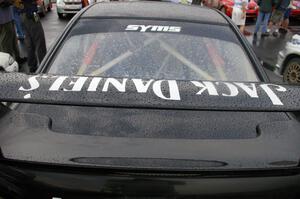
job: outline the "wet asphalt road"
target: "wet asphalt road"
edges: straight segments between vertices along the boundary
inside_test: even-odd
[[[261,38],[259,34],[258,34],[257,38],[253,40],[253,35],[247,37],[247,39],[252,46],[257,56],[262,59],[268,62],[270,66],[275,65],[278,53],[278,52],[284,48],[286,42],[291,38],[293,34],[300,34],[300,19],[292,19],[290,24],[291,24],[289,33],[288,33],[277,38],[270,36],[264,39]],[[41,19],[44,28],[47,46],[48,48],[54,43],[56,39],[63,31],[65,27],[71,18],[72,17],[68,17],[62,20],[58,18],[55,5],[54,4],[52,11],[47,13],[46,16]],[[266,71],[272,82],[281,82],[282,78],[274,74],[269,67]],[[254,28],[255,21],[251,20],[247,22],[246,30],[253,32]]]
[[[56,8],[54,4],[52,10],[52,11],[47,13],[45,17],[41,18],[45,34],[46,40],[47,49],[48,48],[54,43],[56,38],[62,33],[66,25],[67,25],[71,18],[71,16],[67,17],[64,19],[59,19],[56,12]]]
[[[246,37],[252,46],[257,56],[266,62],[270,65],[274,65],[276,64],[278,52],[282,50],[285,46],[286,42],[290,40],[294,34],[300,34],[300,19],[291,19],[290,25],[288,33],[284,34],[281,34],[277,37],[272,36],[261,38],[259,32],[256,38],[253,37],[253,35],[249,36]],[[251,32],[255,31],[254,30],[254,26],[255,22],[251,20],[248,24],[247,29]]]
[[[282,77],[275,74],[272,70],[274,70],[277,62],[278,53],[282,50],[283,50],[287,42],[291,40],[292,36],[295,34],[300,34],[300,19],[290,19],[290,25],[288,33],[284,34],[281,34],[277,37],[272,36],[272,35],[268,37],[261,37],[259,32],[256,38],[252,35],[246,37],[249,42],[251,45],[258,58],[264,62],[267,67],[265,70],[271,81],[272,82],[282,82]],[[255,25],[255,21],[251,20],[247,22],[246,30],[250,32],[254,32]]]

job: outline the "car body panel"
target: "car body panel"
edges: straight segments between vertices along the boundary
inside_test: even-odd
[[[133,133],[134,128],[123,126],[123,133],[132,136],[127,137],[117,132],[112,132],[108,129],[101,130],[77,125],[79,132],[71,131],[59,126],[58,122],[48,114],[32,113],[19,114],[11,113],[1,120],[2,127],[10,118],[15,118],[12,123],[1,128],[1,143],[2,158],[6,159],[55,165],[62,165],[113,169],[145,170],[191,172],[222,170],[222,171],[241,170],[258,170],[262,169],[293,168],[297,167],[299,163],[299,122],[287,120],[287,116],[282,113],[273,114],[269,113],[256,113],[249,115],[252,125],[244,125],[245,130],[223,124],[219,125],[233,135],[223,136],[220,129],[208,131],[210,123],[202,129],[194,132],[182,131],[186,135],[180,135],[179,131],[171,130],[167,131],[164,127],[159,127],[160,123],[154,119],[148,119],[149,124],[139,125],[141,130]],[[129,109],[122,110],[103,108],[98,108],[92,115],[99,114],[101,110],[105,113],[99,116],[115,113],[123,117],[127,116],[129,120],[145,112],[144,117],[159,115],[153,110],[139,109],[134,112]],[[192,112],[175,110],[162,112],[166,115],[171,114],[175,116],[189,116],[193,119],[197,118]],[[226,112],[233,115],[235,119],[239,116],[247,119],[246,113],[240,113]],[[126,122],[113,118],[117,127],[111,130],[122,129],[117,122]],[[145,133],[141,131],[152,124],[154,129]],[[229,123],[231,120],[223,120],[219,117],[214,121]],[[165,119],[167,128],[171,127],[172,122]],[[59,112],[72,111],[71,107]],[[197,113],[203,116],[206,112],[198,111]],[[261,125],[257,125],[259,118],[262,118]],[[148,123],[140,118],[139,122]],[[133,122],[127,122],[127,125],[133,125]],[[45,110],[48,106],[40,106]],[[81,119],[79,115],[73,119]],[[214,114],[208,114],[209,119]],[[99,126],[105,126],[103,121]],[[66,125],[73,124],[69,121]],[[177,125],[185,125],[179,122]],[[274,117],[274,122],[270,121]],[[257,117],[256,121],[253,117]]]
[[[300,9],[293,9],[290,16],[295,17],[299,17],[300,15]]]
[[[83,7],[82,2],[81,0],[61,0],[57,3],[56,7],[57,9],[57,13],[62,14],[75,14],[80,11]]]
[[[289,42],[287,42],[284,49],[280,51],[277,58],[276,69],[277,73],[281,75],[282,75],[284,70],[285,64],[288,60],[289,58],[294,57],[300,57],[300,35],[294,35]]]
[[[249,199],[258,198],[270,199],[279,198],[296,198],[299,196],[299,182],[300,180],[299,171],[295,170],[281,170],[259,171],[219,172],[180,173],[138,172],[119,170],[108,170],[84,169],[68,167],[60,167],[52,166],[52,170],[46,165],[35,165],[35,167],[27,163],[17,162],[6,162],[6,166],[0,166],[6,177],[4,183],[10,186],[12,181],[19,185],[18,187],[12,186],[9,188],[10,199],[16,199],[19,195],[24,196],[29,196],[41,199],[54,199],[58,198],[65,199],[79,199],[84,198],[95,199],[100,197],[111,198],[133,198],[140,197],[179,198],[177,197],[191,198],[200,197],[208,199],[213,199],[217,197],[225,199],[236,199],[245,198]],[[224,176],[232,176],[229,178],[224,178]],[[36,190],[33,192],[28,190]]]
[[[284,106],[272,105],[272,101],[267,97],[260,100],[255,97],[251,98],[241,91],[243,98],[227,97],[227,112],[217,96],[211,96],[206,92],[201,95],[207,104],[214,104],[221,110],[206,110],[201,100],[191,100],[200,107],[176,106],[182,102],[157,99],[154,92],[137,94],[132,84],[130,91],[126,93],[115,90],[108,92],[101,90],[84,95],[85,91],[68,91],[73,84],[69,82],[60,90],[50,92],[49,89],[29,89],[33,84],[27,83],[21,85],[15,82],[25,77],[16,75],[15,78],[6,78],[10,93],[1,97],[9,101],[17,101],[29,104],[18,104],[13,111],[1,105],[0,136],[1,155],[0,164],[2,173],[0,185],[1,196],[9,199],[22,198],[56,199],[71,199],[110,197],[115,196],[123,198],[140,197],[178,198],[182,197],[207,198],[275,198],[287,198],[299,198],[299,125],[293,112],[298,112],[299,104],[291,102],[292,112],[286,112]],[[138,2],[129,5],[121,3],[105,4],[96,4],[81,11],[75,16],[57,41],[48,52],[38,72],[45,72],[72,30],[81,18],[120,18],[143,19],[168,20],[186,22],[214,24],[230,27],[254,66],[261,83],[244,82],[253,93],[255,85],[267,84],[268,80],[250,46],[234,24],[222,13],[208,9],[152,2]],[[48,80],[52,84],[55,79],[46,75],[37,77],[41,88]],[[271,91],[279,92],[283,88],[272,85]],[[127,96],[132,99],[122,102],[121,96]],[[132,106],[138,102],[135,97],[140,97],[140,106]],[[258,92],[259,96],[264,92],[259,85]],[[270,110],[266,112],[266,105],[271,105]],[[170,88],[165,85],[163,91]],[[249,110],[249,104],[255,106]],[[188,91],[189,86],[182,86]],[[298,90],[292,88],[292,93]],[[197,93],[200,89],[192,90]],[[284,99],[290,100],[288,95]]]
[[[291,17],[300,17],[300,1],[298,0],[294,0],[293,2],[293,6],[292,10],[290,14]]]
[[[121,3],[129,9],[124,9],[117,3],[97,3],[89,8],[81,17],[83,18],[89,18],[93,17],[98,18],[103,18],[108,17],[112,18],[117,17],[122,17],[130,19],[138,19],[143,18],[143,19],[166,20],[176,19],[179,21],[192,21],[213,24],[221,24],[226,25],[229,23],[222,16],[217,14],[214,10],[204,8],[197,6],[192,6],[180,4],[168,3],[161,3],[162,8],[161,9],[165,12],[157,12],[157,8],[155,4],[146,1],[142,3],[134,2],[127,2]],[[132,14],[133,11],[137,13],[133,17]],[[147,8],[142,7],[142,5],[147,6]]]

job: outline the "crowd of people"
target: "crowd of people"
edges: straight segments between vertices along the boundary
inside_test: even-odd
[[[261,28],[261,37],[269,36],[271,34],[276,37],[279,35],[280,28],[283,32],[287,32],[289,22],[289,18],[293,4],[293,0],[258,0],[257,4],[259,5],[259,11],[256,23],[254,33],[255,37]],[[232,15],[232,19],[235,24],[240,27],[240,31],[246,35],[250,32],[245,31],[245,27],[246,15],[248,0],[234,0],[234,5]]]
[[[0,0],[0,52],[4,52],[9,54],[21,65],[27,60],[28,72],[35,72],[38,66],[44,57],[46,53],[46,45],[44,32],[38,13],[38,9],[36,0]],[[27,58],[21,58],[18,46],[18,40],[23,41],[23,39],[26,47]]]

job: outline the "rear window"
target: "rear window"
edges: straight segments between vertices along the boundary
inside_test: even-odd
[[[75,75],[84,75],[110,77],[156,79],[195,80],[250,81],[258,81],[253,67],[235,35],[229,27],[220,25],[204,24],[168,21],[131,20],[87,19],[82,19],[77,23],[60,49],[50,67],[48,73],[54,74]]]

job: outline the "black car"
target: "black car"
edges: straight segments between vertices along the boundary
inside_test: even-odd
[[[0,100],[9,104],[0,106],[0,147],[1,151],[0,168],[0,197],[6,199],[25,198],[52,199],[131,198],[296,198],[300,197],[300,171],[299,167],[300,147],[300,126],[299,122],[300,100],[299,87],[270,83],[254,53],[238,30],[226,16],[218,11],[206,8],[155,2],[122,2],[94,4],[76,15],[44,59],[37,74],[0,73]]]

